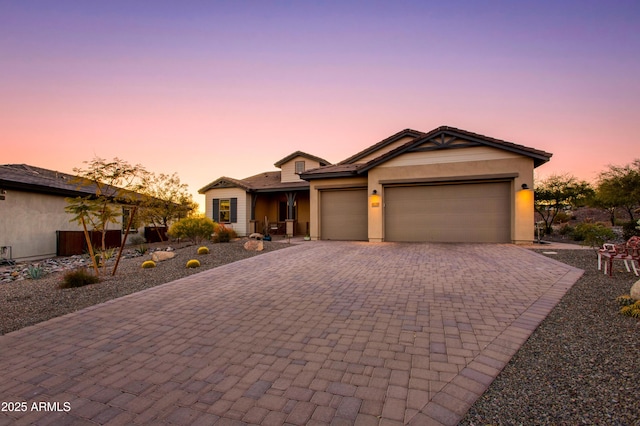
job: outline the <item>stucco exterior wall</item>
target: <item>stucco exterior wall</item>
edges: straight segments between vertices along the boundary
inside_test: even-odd
[[[365,163],[386,153],[398,147],[403,145],[411,140],[415,139],[414,138],[407,136],[396,141],[388,145],[373,152],[362,158],[354,162],[357,163]]]
[[[325,179],[311,180],[310,182],[310,236],[312,240],[319,240],[321,223],[320,222],[320,191],[326,189],[335,189],[351,187],[361,187],[367,185],[367,177],[365,177]]]
[[[17,260],[25,260],[52,257],[56,255],[56,231],[81,231],[83,227],[75,222],[70,222],[72,215],[66,213],[64,209],[67,205],[65,197],[36,193],[7,190],[6,199],[0,202],[0,246],[12,246],[12,257]],[[114,224],[109,224],[108,229],[120,229],[123,225],[119,222]]]
[[[371,169],[368,173],[368,194],[375,189],[381,198],[381,206],[384,207],[384,185],[392,183],[409,183],[432,179],[442,180],[479,179],[494,179],[500,176],[512,176],[505,178],[512,180],[511,225],[512,242],[521,243],[533,241],[534,235],[534,209],[532,191],[521,191],[522,184],[527,184],[528,188],[533,188],[533,171],[534,167],[532,159],[489,147],[483,148],[469,148],[428,152],[408,153],[391,160],[378,167]],[[384,208],[378,209],[374,208],[369,204],[369,241],[384,241]]]
[[[305,161],[305,170],[309,170],[320,166],[320,163],[303,156],[298,156],[285,163],[281,165],[281,182],[299,182],[303,180],[299,176],[299,175],[295,173],[295,163],[298,161]]]
[[[251,204],[251,197],[247,192],[239,188],[219,188],[215,189],[211,189],[205,193],[205,216],[209,218],[213,219],[213,199],[224,199],[237,198],[237,223],[224,224],[234,229],[239,236],[244,236],[248,235],[249,224]]]

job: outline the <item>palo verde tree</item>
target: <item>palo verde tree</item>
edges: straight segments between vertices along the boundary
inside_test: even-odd
[[[67,204],[65,211],[73,215],[72,221],[80,223],[83,227],[85,237],[96,274],[100,275],[100,272],[89,234],[89,228],[101,234],[101,240],[100,261],[104,271],[106,267],[106,235],[109,224],[117,223],[122,216],[122,205],[134,205],[140,201],[136,193],[140,188],[141,182],[139,178],[145,171],[141,165],[132,166],[127,162],[118,158],[108,161],[97,157],[90,161],[85,161],[86,168],[74,168],[77,178],[77,184],[92,193],[84,197],[66,198]],[[129,225],[135,214],[135,207],[131,214]],[[118,261],[122,251],[119,251]]]
[[[578,207],[584,204],[591,197],[594,192],[589,183],[585,181],[580,181],[570,174],[554,174],[539,182],[535,182],[535,187],[534,191],[535,197],[534,205],[535,209],[541,216],[545,224],[545,232],[549,234],[552,232],[552,225],[554,220],[560,211],[567,207]]]
[[[640,206],[640,159],[636,159],[632,164],[621,166],[609,165],[607,170],[601,173],[598,178],[596,190],[596,205],[600,206],[604,205],[610,209],[620,208],[626,211],[629,216],[629,221],[635,221],[634,211]]]
[[[197,210],[197,203],[194,202],[192,196],[188,191],[188,185],[181,183],[176,173],[171,175],[161,174],[157,175],[149,172],[144,175],[142,187],[140,191],[144,196],[140,205],[141,209],[140,214],[144,221],[155,226],[163,226],[167,227],[172,222],[189,216],[192,212]]]

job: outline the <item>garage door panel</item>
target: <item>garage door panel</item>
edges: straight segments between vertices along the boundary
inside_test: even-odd
[[[509,182],[498,182],[496,183],[473,183],[425,186],[390,187],[385,189],[385,240],[390,241],[476,242],[510,242],[510,190],[511,186]]]
[[[368,198],[366,189],[360,189],[356,190],[326,190],[321,192],[321,215],[320,228],[321,239],[328,240],[345,240],[364,241],[368,239],[368,215],[367,206]]]

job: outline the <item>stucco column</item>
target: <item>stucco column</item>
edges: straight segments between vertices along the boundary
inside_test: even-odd
[[[369,182],[368,191],[368,238],[369,242],[383,242],[383,220],[384,198],[382,185],[375,183]]]

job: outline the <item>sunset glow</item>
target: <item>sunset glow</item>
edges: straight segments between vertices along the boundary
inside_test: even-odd
[[[564,171],[591,182],[609,164],[627,164],[640,157],[640,54],[640,4],[636,1],[488,2],[382,1],[274,2],[249,1],[141,2],[29,1],[0,3],[0,164],[21,163],[67,172],[96,156],[108,159],[118,157],[157,173],[177,173],[202,206],[203,200],[196,190],[221,176],[241,178],[276,168],[272,164],[298,149],[336,163],[406,127],[427,132],[444,124],[554,153],[550,162],[536,170],[537,178]]]

